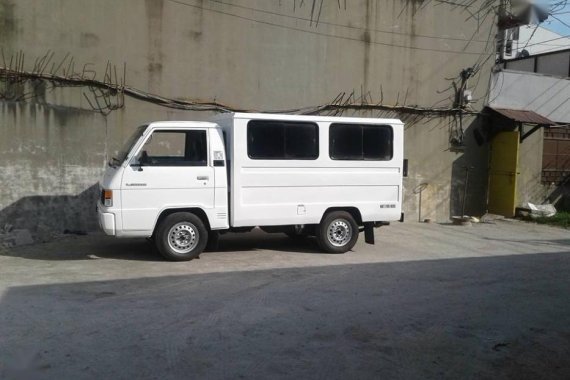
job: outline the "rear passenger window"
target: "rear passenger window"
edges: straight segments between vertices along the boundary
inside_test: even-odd
[[[331,124],[329,132],[329,153],[331,158],[337,160],[368,160],[387,161],[392,159],[393,153],[393,132],[391,127],[387,125],[353,124]]]
[[[319,153],[318,144],[318,127],[316,123],[302,122],[253,120],[248,123],[247,132],[247,142],[248,156],[253,159],[296,160],[305,160],[318,158]]]

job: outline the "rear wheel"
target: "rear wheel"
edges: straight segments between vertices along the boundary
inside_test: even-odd
[[[198,257],[205,247],[208,241],[208,232],[202,220],[197,216],[191,213],[182,212],[169,215],[162,222],[158,228],[155,241],[158,249],[162,256],[171,261],[187,261]]]
[[[331,253],[345,253],[354,247],[358,239],[359,229],[357,224],[350,213],[343,211],[336,211],[326,214],[325,216],[318,226],[316,235],[319,246],[325,251]]]

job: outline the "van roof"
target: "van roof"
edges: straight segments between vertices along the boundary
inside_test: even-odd
[[[381,118],[344,117],[332,116],[295,115],[285,114],[255,113],[223,113],[225,114],[216,115],[212,120],[232,118],[239,119],[261,119],[284,120],[309,121],[320,122],[336,122],[359,123],[375,123],[398,124],[404,124],[401,120],[397,119]]]
[[[215,123],[211,122],[195,121],[155,121],[148,124],[149,127],[155,128],[159,127],[174,128],[187,128],[191,126],[195,127],[204,128],[215,128],[219,126]]]
[[[148,124],[149,128],[184,128],[192,127],[205,128],[217,128],[216,120],[235,119],[287,120],[296,121],[331,122],[360,123],[372,123],[376,124],[381,123],[395,125],[404,123],[399,119],[377,118],[346,117],[328,116],[298,115],[281,114],[259,113],[223,113],[217,115],[212,118],[213,122],[197,121],[155,121]]]

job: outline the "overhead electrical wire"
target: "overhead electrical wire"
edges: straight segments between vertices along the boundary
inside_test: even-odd
[[[336,23],[323,21],[317,23],[325,25],[336,26],[349,29],[388,34],[397,35],[409,36],[432,39],[451,40],[453,41],[474,42],[486,43],[486,40],[471,40],[467,38],[451,37],[437,36],[422,34],[414,34],[395,31],[361,27]],[[289,15],[260,9],[226,2],[219,0],[209,0],[210,2],[241,9],[249,10],[255,12],[292,19],[303,21],[313,22],[315,21],[309,18]],[[171,2],[177,3],[182,2],[178,0]]]
[[[570,50],[570,45],[566,45],[566,49],[559,47],[553,47],[549,49],[542,50],[539,52],[535,53],[532,55],[528,57],[522,57],[527,59],[531,58],[534,58],[543,54],[549,53],[562,52],[568,52],[566,51]],[[545,45],[548,46],[550,45]]]
[[[540,45],[546,44],[546,43],[563,39],[570,38],[570,35],[564,35],[562,36],[547,40],[534,43],[526,45],[528,47]]]
[[[242,16],[232,13],[187,3],[180,0],[167,0],[170,2],[176,3],[185,6],[208,11],[257,23],[290,30],[321,36],[340,39],[361,42],[365,42],[360,38],[350,37],[331,34],[310,30],[273,23],[270,22]],[[370,41],[366,44],[386,46],[413,50],[446,53],[451,54],[480,55],[482,52],[461,51],[420,47],[416,46],[410,46],[394,44],[376,41]]]
[[[549,15],[552,17],[563,25],[567,27],[568,28],[570,28],[570,25],[567,23],[563,21],[559,18],[552,14]]]

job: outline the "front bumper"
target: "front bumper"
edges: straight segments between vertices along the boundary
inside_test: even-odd
[[[116,234],[116,229],[115,214],[108,212],[104,212],[98,203],[97,208],[99,224],[102,230],[108,235],[115,236]]]

